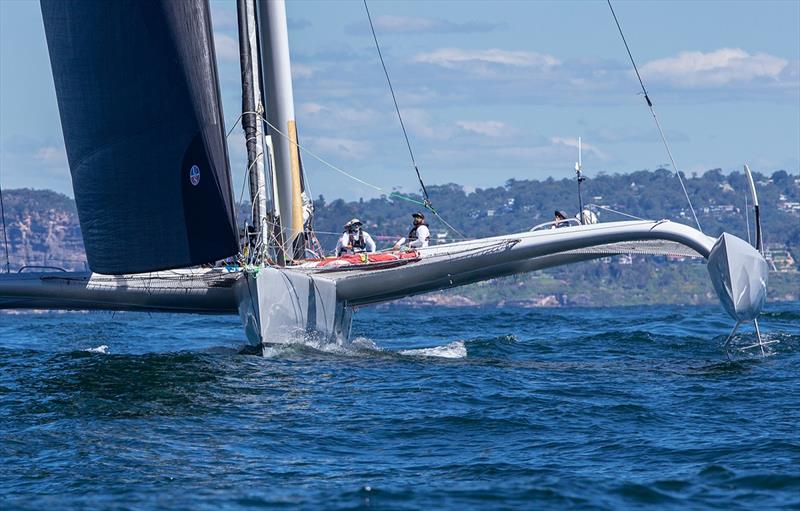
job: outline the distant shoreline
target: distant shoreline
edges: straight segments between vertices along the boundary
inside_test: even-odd
[[[432,306],[441,308],[464,309],[473,308],[477,309],[484,308],[495,308],[499,309],[506,308],[551,309],[591,309],[635,307],[682,306],[688,307],[701,306],[718,306],[722,310],[718,302],[710,301],[704,301],[700,303],[678,302],[614,304],[569,304],[551,303],[539,304],[537,300],[505,302],[486,302],[480,303],[472,301],[466,297],[456,295],[453,299],[439,301],[434,296],[422,296],[418,299],[412,298],[407,298],[374,306],[378,308],[403,307],[420,309]],[[790,304],[800,302],[800,295],[787,299],[767,300],[767,306],[772,305]]]

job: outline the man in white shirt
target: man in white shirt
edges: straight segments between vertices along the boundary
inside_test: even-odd
[[[359,219],[355,218],[345,224],[345,230],[337,243],[335,255],[338,257],[344,254],[351,254],[364,252],[373,253],[376,251],[376,244],[368,232],[361,230],[362,224]]]
[[[428,226],[424,220],[424,214],[420,212],[416,212],[412,214],[413,222],[413,226],[409,233],[407,238],[402,238],[396,243],[394,248],[397,249],[404,245],[409,248],[415,249],[428,247],[430,238],[430,232]]]

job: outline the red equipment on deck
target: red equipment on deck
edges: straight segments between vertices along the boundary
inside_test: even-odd
[[[389,252],[382,252],[370,253],[364,252],[360,253],[343,255],[339,257],[329,257],[313,260],[307,260],[300,266],[306,268],[318,268],[322,271],[333,271],[363,269],[376,269],[392,267],[409,263],[421,259],[417,251],[391,251]]]

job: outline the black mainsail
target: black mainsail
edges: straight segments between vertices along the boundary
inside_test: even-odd
[[[237,253],[239,248],[208,0],[41,0],[41,7],[77,206],[89,264],[94,272],[109,274],[136,273],[190,266],[215,261]]]

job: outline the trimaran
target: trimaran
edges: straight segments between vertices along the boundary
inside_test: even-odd
[[[767,265],[759,249],[725,232],[716,240],[691,227],[666,220],[590,223],[436,245],[410,252],[389,251],[357,260],[307,259],[305,247],[312,241],[294,112],[285,6],[283,0],[237,0],[243,96],[242,122],[247,143],[252,220],[243,239],[236,223],[208,0],[166,0],[95,2],[40,0],[71,174],[90,272],[24,273],[0,275],[0,308],[87,309],[239,314],[251,344],[289,342],[301,335],[339,342],[348,338],[355,307],[634,250],[638,244],[650,244],[649,254],[668,241],[706,259],[710,278],[724,308],[737,323],[756,321],[766,299]],[[228,258],[230,264],[220,267],[201,267]]]

